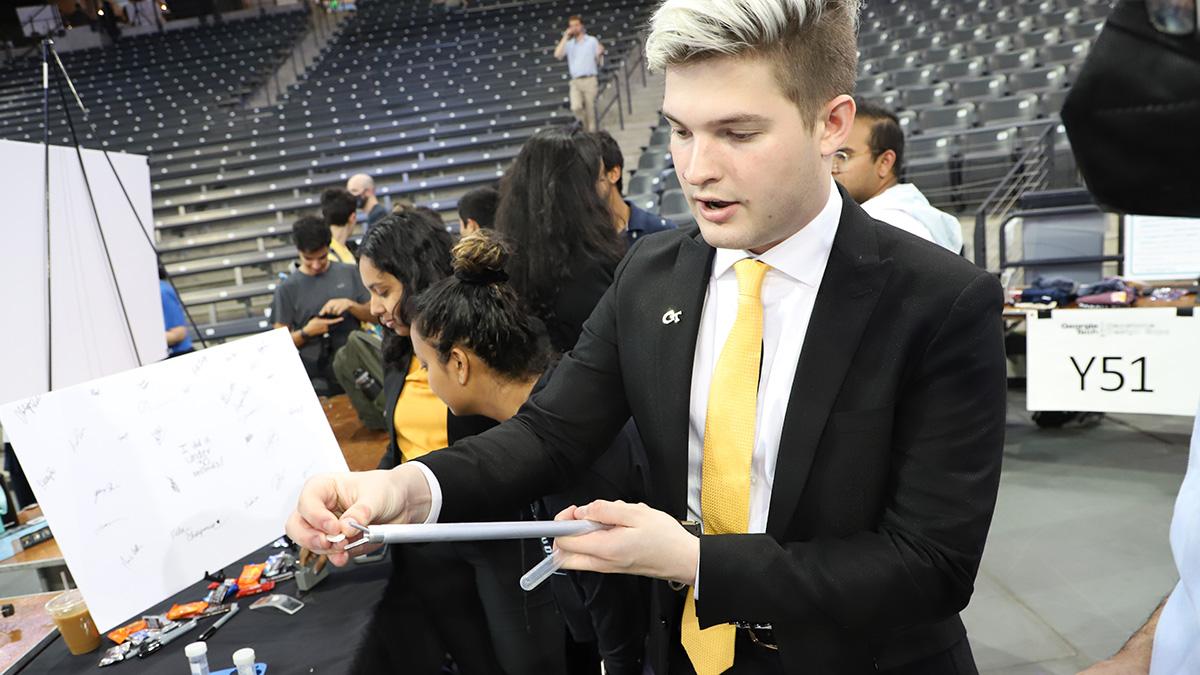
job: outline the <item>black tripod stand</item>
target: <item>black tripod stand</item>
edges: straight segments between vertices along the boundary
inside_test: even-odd
[[[89,119],[88,109],[83,103],[53,44],[53,40],[48,36],[43,38],[41,45],[42,66],[44,170],[44,205],[46,248],[47,380],[47,390],[53,390],[53,341],[52,268],[50,212],[51,207],[50,166],[50,121],[49,110],[51,67],[51,58],[54,64],[53,79],[63,109],[93,217],[106,258],[109,275],[115,290],[137,365],[142,366],[144,362],[138,349],[123,295],[119,284],[83,157],[82,150],[64,87],[65,83],[83,116],[83,121],[89,125],[95,138],[97,134],[95,125]],[[137,222],[139,231],[154,254],[160,270],[164,269],[154,241],[150,236],[107,150],[100,150]],[[203,347],[208,347],[189,310],[184,305],[184,311],[191,329]],[[164,273],[163,278],[167,281],[178,296],[178,290],[171,278]]]

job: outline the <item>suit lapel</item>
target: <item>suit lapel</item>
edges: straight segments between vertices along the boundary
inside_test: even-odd
[[[873,222],[843,191],[843,211],[829,260],[819,289],[794,378],[780,441],[766,531],[780,541],[784,537],[806,483],[821,435],[866,326],[891,271],[890,260],[879,260]]]
[[[714,251],[697,232],[682,240],[669,280],[663,287],[667,292],[652,296],[661,299],[662,307],[651,307],[652,314],[662,313],[661,323],[656,326],[656,372],[663,374],[658,380],[661,390],[658,419],[663,441],[665,464],[658,473],[666,494],[665,510],[678,517],[687,516],[688,428],[690,417],[691,384],[694,355]],[[675,312],[676,321],[667,316],[666,312]]]

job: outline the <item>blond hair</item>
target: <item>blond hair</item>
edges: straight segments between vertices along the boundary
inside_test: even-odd
[[[852,93],[857,73],[857,31],[861,0],[665,0],[653,15],[646,44],[647,64],[651,71],[662,71],[669,67],[721,56],[765,58],[770,62],[784,94],[799,107],[806,120],[811,122],[826,102],[839,95]]]

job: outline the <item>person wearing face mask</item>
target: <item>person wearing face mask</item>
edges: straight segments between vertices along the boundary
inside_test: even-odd
[[[365,214],[365,219],[359,219],[359,222],[365,222],[365,230],[367,231],[382,219],[388,215],[387,209],[376,196],[374,179],[367,174],[362,173],[351,176],[347,181],[346,190],[355,197],[357,209]]]
[[[395,594],[416,593],[438,639],[463,675],[483,674],[532,675],[562,672],[564,628],[548,586],[525,594],[516,581],[541,558],[540,544],[532,540],[469,543],[440,543],[399,547],[393,550]],[[414,354],[409,329],[415,296],[451,274],[451,235],[414,211],[384,217],[364,238],[359,248],[359,274],[370,295],[370,313],[384,328],[383,346],[385,415],[389,428],[389,443],[379,468],[401,466],[443,448],[451,441],[470,436],[494,425],[488,418],[454,416],[431,390],[427,373]],[[403,600],[389,592],[377,624],[381,637],[408,624],[386,608]],[[386,665],[390,671],[423,672],[406,658]],[[493,514],[497,520],[522,519],[528,510]],[[388,649],[373,640],[362,649],[365,654],[381,654]],[[360,672],[381,672],[382,665],[374,671],[365,666]]]

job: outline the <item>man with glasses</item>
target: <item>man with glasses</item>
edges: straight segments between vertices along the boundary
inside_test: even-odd
[[[904,151],[904,133],[895,114],[881,106],[860,100],[852,130],[845,143],[833,156],[833,176],[862,207],[872,217],[935,243],[957,254],[961,252],[963,244],[961,225],[957,219],[933,207],[915,185],[900,182]]]

